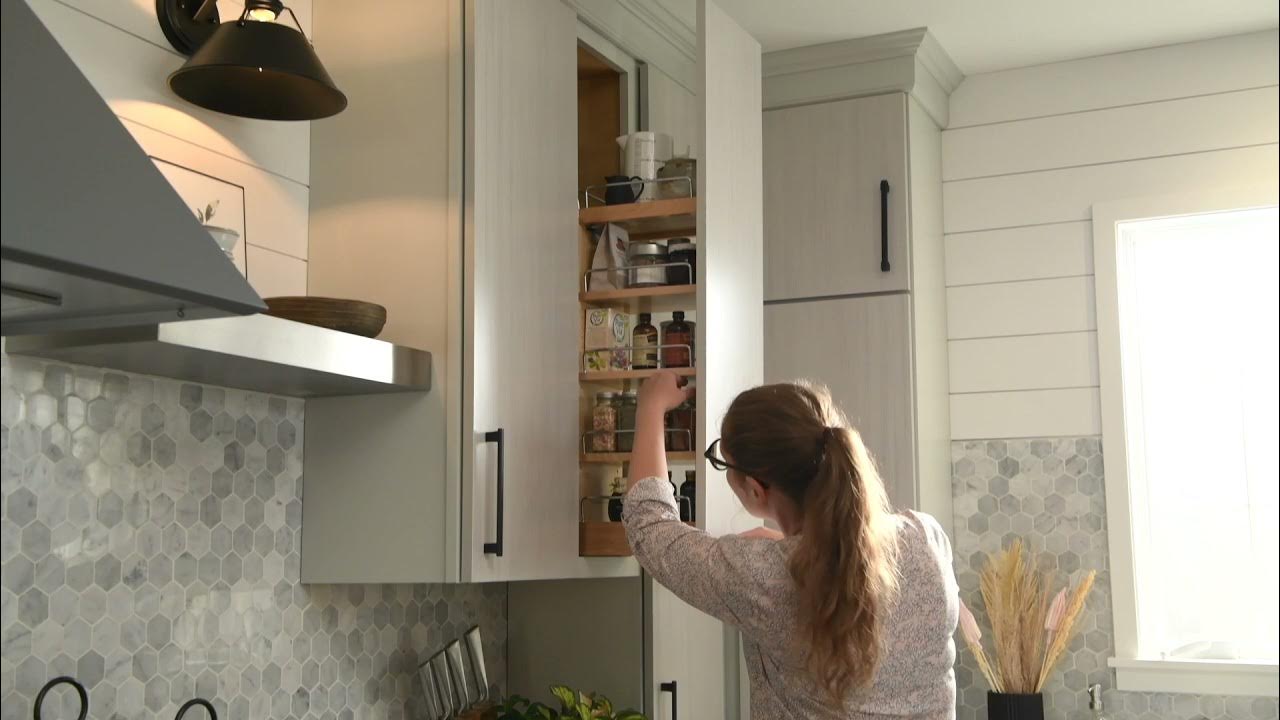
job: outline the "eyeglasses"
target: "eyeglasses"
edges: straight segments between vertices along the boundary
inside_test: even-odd
[[[721,440],[719,438],[712,442],[705,452],[704,456],[711,466],[718,471],[725,471],[729,469],[733,469],[745,474],[750,474],[744,469],[728,462],[721,458],[718,451]]]

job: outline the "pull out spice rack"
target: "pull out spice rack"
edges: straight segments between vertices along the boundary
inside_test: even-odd
[[[610,522],[603,511],[611,497],[600,493],[612,478],[625,476],[625,465],[630,462],[630,452],[591,452],[589,439],[594,433],[591,420],[595,392],[599,390],[637,388],[643,380],[665,370],[690,379],[696,377],[696,367],[582,371],[588,350],[584,347],[585,315],[588,308],[613,308],[634,315],[641,313],[662,314],[680,310],[695,311],[697,303],[697,283],[599,290],[590,290],[590,276],[598,272],[615,272],[627,277],[627,267],[593,270],[591,266],[596,242],[596,228],[611,223],[624,226],[632,242],[696,236],[696,197],[672,198],[618,205],[598,205],[599,199],[588,188],[579,211],[579,259],[582,283],[578,291],[580,332],[579,337],[580,429],[583,440],[579,463],[579,555],[583,557],[625,558],[631,554],[621,522]],[[681,450],[666,452],[668,465],[693,465],[695,452]],[[666,263],[671,266],[684,266],[692,273],[693,268],[686,263]],[[690,432],[686,447],[692,447],[692,436]],[[613,348],[618,351],[630,352],[630,348]]]

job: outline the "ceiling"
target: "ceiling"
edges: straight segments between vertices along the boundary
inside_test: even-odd
[[[770,51],[923,27],[927,27],[966,75],[1267,29],[1280,25],[1280,5],[1274,0],[954,0],[716,0],[720,5]],[[657,0],[692,27],[694,23],[696,0]]]

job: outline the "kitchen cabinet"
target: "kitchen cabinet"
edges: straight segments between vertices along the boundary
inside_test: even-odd
[[[706,130],[697,197],[622,206],[577,208],[577,13],[559,0],[507,4],[496,0],[438,1],[402,11],[394,21],[339,7],[319,20],[318,31],[353,98],[349,111],[313,128],[311,235],[312,287],[317,294],[363,297],[389,307],[385,335],[434,352],[432,392],[394,400],[358,397],[309,405],[306,443],[307,500],[304,506],[303,581],[312,582],[498,581],[639,576],[633,559],[584,549],[579,540],[580,515],[608,478],[625,474],[626,455],[585,452],[591,399],[597,390],[636,388],[652,371],[583,373],[583,309],[620,306],[634,312],[684,310],[696,319],[697,367],[683,369],[697,384],[698,423],[686,449],[671,460],[697,470],[699,526],[727,532],[739,506],[725,485],[708,477],[697,452],[734,395],[762,378],[760,121],[758,57],[746,64],[727,56],[698,64],[719,103],[706,99]],[[594,225],[616,221],[650,237],[696,236],[700,241],[696,282],[684,287],[586,292],[582,271],[590,265]],[[408,28],[430,47],[413,55],[412,80],[368,71],[367,38],[386,33],[388,59]],[[708,38],[704,55],[714,54],[720,40]]]
[[[697,197],[623,206],[577,208],[576,30],[580,13],[558,0],[430,0],[376,15],[337,4],[316,23],[329,68],[351,97],[348,111],[313,127],[310,287],[314,293],[365,298],[389,307],[385,337],[433,351],[432,391],[393,397],[353,397],[313,402],[307,408],[301,580],[308,583],[510,582],[509,690],[544,696],[547,682],[587,683],[658,718],[673,717],[672,694],[685,717],[723,717],[737,673],[725,650],[734,635],[651,582],[615,542],[607,553],[581,540],[586,501],[601,493],[601,481],[625,474],[626,454],[587,452],[589,401],[597,390],[635,388],[651,371],[583,372],[582,311],[589,306],[660,312],[684,309],[696,320],[694,367],[682,369],[698,386],[690,450],[670,453],[672,468],[696,472],[698,526],[716,534],[745,529],[743,512],[725,481],[695,451],[718,434],[717,424],[734,395],[763,378],[761,115],[759,45],[710,2],[700,2],[698,43],[699,183]],[[652,237],[695,236],[699,242],[696,282],[679,288],[587,291],[581,272],[589,266],[594,224],[612,220]],[[562,640],[596,633],[612,653]],[[621,526],[595,517],[595,529],[619,533]],[[397,72],[371,72],[370,62],[389,62]],[[370,54],[369,37],[379,37],[379,53]]]
[[[910,288],[910,245],[908,241],[907,97],[903,92],[766,111],[763,119],[764,153],[765,300],[770,301],[906,290]]]
[[[335,75],[349,67],[353,110],[314,130],[312,227],[314,292],[363,297],[382,303],[399,324],[387,327],[407,344],[434,347],[441,359],[433,392],[391,402],[369,397],[317,403],[308,408],[302,580],[306,582],[436,582],[635,575],[634,562],[580,559],[577,550],[577,346],[576,85],[577,15],[558,0],[512,3],[478,0],[464,3],[439,2],[391,16],[435,45],[432,52],[415,52],[415,81],[387,92],[387,76],[354,71],[370,61],[365,40],[386,19],[339,7],[319,24],[318,33],[333,23]],[[403,121],[405,112],[421,112],[421,124]]]
[[[951,511],[945,297],[941,216],[940,130],[914,97],[903,92],[765,112],[765,377],[770,383],[804,378],[823,383],[860,432],[877,462],[894,506],[927,511],[949,528]],[[879,242],[834,243],[817,234],[780,234],[807,215],[818,214],[808,227],[818,227],[833,217],[833,227],[860,227],[858,217],[872,210],[852,199],[843,207],[833,197],[779,189],[780,178],[769,176],[769,168],[805,157],[814,157],[824,187],[866,190],[892,165],[897,179],[890,181],[890,273],[825,270],[826,265],[844,270],[856,251],[869,259]],[[860,161],[841,165],[818,163],[815,148],[837,135],[841,154]],[[877,127],[882,139],[862,133]]]
[[[880,472],[896,506],[910,506],[916,501],[910,483],[903,481],[915,476],[912,364],[910,328],[910,295],[896,294],[769,305],[765,309],[765,376],[770,382],[809,377],[824,382],[874,453]]]

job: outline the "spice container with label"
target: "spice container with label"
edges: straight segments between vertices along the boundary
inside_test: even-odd
[[[685,313],[681,311],[675,311],[671,322],[663,326],[661,358],[663,368],[691,367],[692,363],[693,327],[684,320]]]
[[[673,238],[668,243],[668,262],[673,264],[668,268],[667,279],[669,285],[681,285],[692,284],[696,282],[696,244],[688,238]],[[687,263],[688,267],[679,263]]]
[[[686,499],[680,503],[681,509],[681,520],[686,521],[696,521],[696,471],[690,470],[685,472],[685,479],[679,488],[679,497]]]
[[[596,400],[592,415],[592,428],[590,445],[593,452],[609,453],[617,451],[617,438],[619,407],[619,401],[616,393],[608,391],[596,393]]]
[[[659,364],[659,336],[657,328],[651,324],[651,313],[639,313],[637,324],[632,332],[632,369],[657,369]]]
[[[631,354],[625,349],[629,343],[629,335],[630,315],[608,308],[588,308],[585,317],[584,342],[584,370],[588,372],[616,370],[626,370],[630,368]]]
[[[629,452],[633,451],[636,426],[637,398],[638,400],[637,390],[628,390],[621,394],[618,412],[617,429],[617,452]]]
[[[653,287],[667,284],[667,268],[663,266],[668,260],[667,248],[658,243],[646,242],[632,242],[628,249],[628,265],[632,268],[629,272],[629,287]]]
[[[666,450],[674,452],[686,452],[691,450],[694,425],[694,408],[691,402],[686,401],[666,414],[665,443]]]

